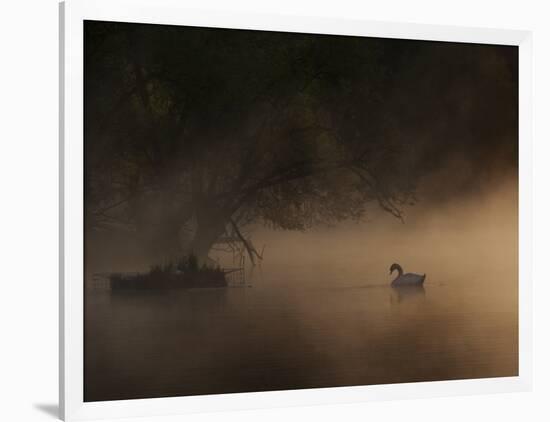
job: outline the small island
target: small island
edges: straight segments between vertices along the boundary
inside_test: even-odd
[[[206,263],[199,265],[199,261],[195,255],[191,254],[179,260],[176,264],[169,262],[163,265],[153,265],[149,271],[150,272],[129,274],[112,273],[109,278],[111,290],[143,290],[162,289],[185,288],[202,288],[227,287],[226,272],[218,266],[207,265]]]

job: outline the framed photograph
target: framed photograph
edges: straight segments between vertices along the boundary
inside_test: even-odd
[[[530,32],[191,10],[172,0],[68,0],[60,5],[60,160],[61,164],[60,407],[64,420],[161,415],[191,412],[530,390],[531,383],[531,37]]]

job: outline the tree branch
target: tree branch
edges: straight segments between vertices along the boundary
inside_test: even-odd
[[[235,221],[231,218],[230,220],[233,230],[237,236],[243,244],[246,250],[253,265],[255,265],[256,261],[256,257],[261,260],[263,259],[263,256],[259,254],[250,242],[243,236],[238,227]]]

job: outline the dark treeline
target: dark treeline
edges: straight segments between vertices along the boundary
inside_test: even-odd
[[[457,158],[468,164],[463,175],[442,180],[436,196],[456,195],[475,186],[480,178],[517,169],[517,48],[505,47],[266,32],[98,22],[85,22],[85,183],[86,235],[102,230],[124,230],[159,257],[195,253],[202,261],[217,241],[240,239],[253,259],[259,255],[245,231],[253,222],[284,230],[304,230],[316,224],[363,218],[372,203],[399,218],[416,199],[415,190],[423,179]]]

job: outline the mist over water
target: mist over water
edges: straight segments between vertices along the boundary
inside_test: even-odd
[[[86,401],[505,376],[518,374],[518,47],[509,46],[93,21],[84,22],[84,224],[85,262],[84,391]],[[246,279],[223,288],[204,288],[225,283],[220,272],[198,267],[212,258],[225,270],[240,266],[230,255],[217,252],[213,248],[247,248],[249,234],[257,250],[264,251],[262,264],[252,267],[247,257]],[[427,274],[423,287],[392,289],[389,268],[395,262],[411,273]],[[116,272],[148,272],[135,277],[117,274],[118,286],[151,287],[142,291],[110,289],[109,277]],[[180,262],[183,275],[167,263]]]
[[[266,246],[263,264],[247,270],[246,286],[223,289],[192,289],[154,293],[122,292],[88,288],[86,292],[85,335],[85,400],[99,400],[341,386],[518,375],[518,321],[517,304],[518,264],[517,183],[513,180],[484,187],[480,192],[440,201],[425,199],[407,210],[405,224],[382,212],[373,211],[370,220],[359,223],[346,222],[330,227],[320,227],[308,232],[274,231],[259,227],[252,233],[256,247]],[[135,262],[147,269],[146,259],[113,245],[88,257],[88,274],[101,271],[136,270]],[[396,289],[390,287],[389,266],[396,261],[408,272],[428,274],[423,288]],[[218,255],[219,264],[231,266],[228,256]]]

